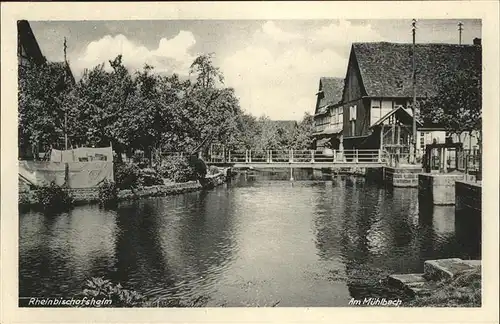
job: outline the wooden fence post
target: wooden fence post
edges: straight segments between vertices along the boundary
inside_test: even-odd
[[[312,163],[316,162],[314,160],[314,150],[311,150],[311,163]]]
[[[245,150],[245,163],[248,163],[248,150]]]
[[[358,149],[356,149],[355,152],[355,163],[358,163]]]
[[[378,162],[381,163],[382,161],[382,151],[380,148],[378,151]]]
[[[336,162],[336,158],[337,152],[334,148],[333,153],[333,162],[335,163]]]

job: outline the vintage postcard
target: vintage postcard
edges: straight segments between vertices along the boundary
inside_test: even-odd
[[[2,322],[116,322],[252,322],[351,322],[464,321],[494,322],[498,298],[498,3],[484,1],[476,3],[435,2],[381,3],[368,2],[172,3],[88,3],[70,4],[42,3],[2,4]]]

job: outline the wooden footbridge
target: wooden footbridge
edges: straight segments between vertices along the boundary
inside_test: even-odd
[[[235,151],[209,152],[206,162],[208,165],[223,166],[229,166],[235,168],[343,168],[356,167],[360,168],[373,167],[381,167],[388,164],[386,156],[382,150],[345,150],[339,151],[335,150],[327,151],[305,150],[270,150],[262,151],[243,150]]]

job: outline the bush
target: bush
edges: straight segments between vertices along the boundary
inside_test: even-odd
[[[148,186],[159,185],[163,184],[163,180],[160,174],[156,170],[147,168],[148,169],[141,169],[138,165],[134,164],[124,164],[116,164],[115,171],[115,177],[116,187],[121,190],[126,189],[134,189],[139,187]]]
[[[209,174],[211,175],[215,175],[220,173],[220,171],[218,167],[214,166],[210,166],[209,169]]]
[[[140,170],[138,166],[134,164],[124,163],[115,163],[115,181],[117,189],[131,189],[139,187],[139,176]]]
[[[97,300],[107,299],[112,301],[110,305],[103,305],[101,306],[118,307],[204,307],[209,298],[205,296],[199,296],[195,298],[190,298],[186,300],[182,300],[178,298],[174,298],[153,300],[147,298],[137,291],[122,287],[120,283],[114,284],[109,280],[98,277],[94,277],[84,282],[83,291],[79,297],[93,298]],[[100,305],[91,305],[95,307]]]
[[[135,291],[123,288],[120,284],[113,284],[111,281],[96,277],[93,277],[85,282],[82,295],[81,297],[85,297],[97,299],[108,299],[113,302],[108,306],[117,307],[141,307],[145,301],[145,297],[139,293]]]
[[[69,208],[73,203],[73,199],[67,188],[56,185],[55,182],[51,182],[48,187],[38,187],[35,192],[35,199],[38,205],[47,211],[52,210],[63,210]]]
[[[99,204],[102,206],[110,206],[116,204],[117,200],[118,189],[117,188],[114,182],[110,182],[106,180],[105,180],[101,186],[99,188],[99,195],[98,193],[99,200]]]
[[[193,167],[189,164],[187,159],[182,157],[168,157],[163,163],[161,167],[159,167],[159,172],[161,176],[175,182],[185,182],[197,179],[195,171]]]
[[[164,184],[163,180],[161,176],[156,170],[147,168],[149,169],[140,169],[139,172],[139,185],[142,186],[149,186],[160,185]]]

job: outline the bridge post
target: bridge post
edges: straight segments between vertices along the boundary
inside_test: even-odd
[[[292,163],[293,161],[293,149],[290,149],[289,154],[289,162]]]
[[[381,163],[382,161],[382,151],[380,148],[378,151],[378,162]]]
[[[245,150],[245,163],[248,163],[248,150]]]
[[[355,161],[353,162],[358,163],[358,149],[356,149],[355,152]]]
[[[333,162],[336,162],[336,158],[337,152],[334,148],[333,153]]]
[[[231,153],[229,149],[228,151],[228,161],[230,164],[231,160]]]
[[[249,150],[249,161],[251,164],[252,160],[251,155],[252,151],[253,150]]]
[[[269,150],[269,163],[272,163],[272,150]]]
[[[311,150],[311,163],[312,163],[316,162],[314,160],[314,150]]]

